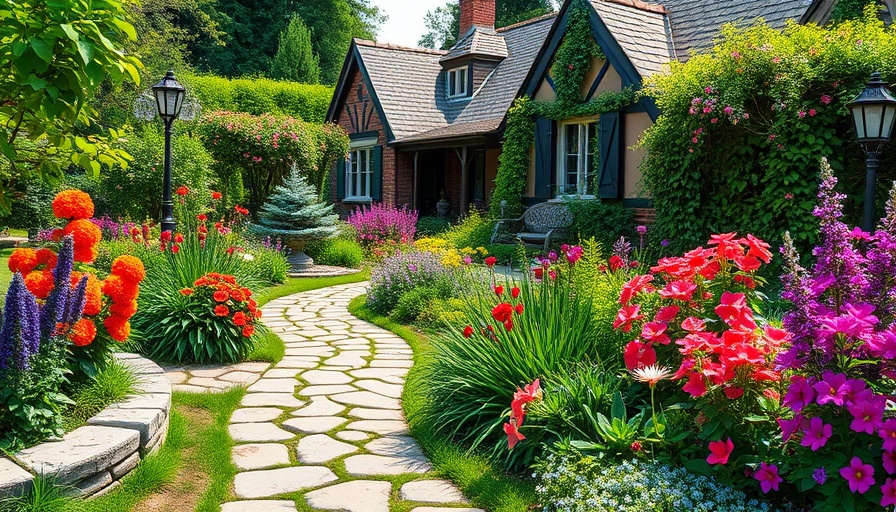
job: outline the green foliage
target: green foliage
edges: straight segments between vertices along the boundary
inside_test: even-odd
[[[415,321],[419,318],[431,308],[432,303],[452,293],[451,287],[445,283],[441,283],[442,285],[416,287],[408,291],[401,296],[389,315],[392,320],[401,323],[411,323]]]
[[[139,220],[158,217],[161,209],[162,177],[164,170],[164,136],[159,126],[147,125],[139,129],[124,143],[124,147],[134,159],[128,167],[113,166],[102,177],[102,195],[107,211],[101,212],[116,218],[120,217]],[[176,201],[178,218],[193,217],[210,199],[209,186],[217,188],[221,185],[215,182],[212,172],[213,159],[200,140],[178,131],[172,138],[172,185],[175,190],[181,186],[187,186],[190,192],[182,201]]]
[[[416,232],[416,239],[441,235],[451,227],[450,221],[448,219],[432,216],[427,216],[418,218]]]
[[[136,376],[130,368],[114,360],[101,368],[92,380],[87,381],[73,390],[72,397],[75,403],[66,416],[66,430],[71,430],[85,423],[90,418],[103,410],[109,405],[123,400],[128,396],[134,394],[139,387]]]
[[[491,315],[496,303],[501,301],[489,287],[478,286],[466,296],[465,323],[474,329],[470,338],[463,336],[464,323],[454,325],[434,341],[435,356],[426,376],[430,389],[429,399],[440,406],[434,411],[432,421],[439,433],[452,436],[461,444],[485,447],[494,457],[510,466],[520,468],[530,463],[542,446],[537,443],[522,443],[509,452],[502,427],[516,388],[540,378],[547,388],[552,386],[551,376],[568,371],[571,366],[599,359],[599,339],[591,327],[592,303],[590,297],[574,294],[566,282],[568,275],[562,275],[555,281],[534,282],[527,279],[520,283],[521,292],[518,299],[508,301],[523,304],[523,313],[512,313],[512,327],[509,331]],[[527,436],[542,431],[529,429],[527,424],[520,430]],[[509,293],[509,283],[504,293]]]
[[[325,121],[327,111],[334,89],[328,86],[279,81],[259,77],[253,78],[228,78],[205,74],[195,75],[187,74],[182,76],[182,81],[188,88],[189,93],[197,97],[204,111],[208,112],[221,111],[242,112],[256,115],[269,114],[290,116],[312,123],[321,123]]]
[[[831,15],[831,20],[837,22],[852,19],[857,19],[861,18],[866,7],[870,5],[880,5],[879,0],[838,0]]]
[[[671,240],[669,250],[680,253],[704,242],[711,233],[737,232],[751,233],[777,247],[785,230],[791,231],[802,253],[813,242],[818,225],[811,213],[815,204],[818,160],[826,156],[850,196],[861,197],[865,171],[864,156],[855,141],[851,118],[845,106],[864,87],[872,71],[881,71],[886,81],[896,80],[896,33],[878,20],[872,8],[862,20],[844,22],[830,28],[793,24],[780,31],[761,24],[744,29],[727,26],[712,52],[694,57],[685,64],[673,64],[671,74],[655,75],[647,85],[663,114],[645,135],[643,145],[649,153],[641,168],[657,209],[656,238]],[[882,182],[895,178],[892,145],[883,153]],[[855,218],[858,210],[856,203],[847,203],[847,218]],[[877,204],[883,205],[884,189]]]
[[[294,167],[312,184],[321,197],[333,161],[340,156],[344,156],[348,149],[348,137],[342,129],[332,124],[315,125],[293,118],[265,114],[260,116],[225,112],[217,112],[203,118],[200,128],[207,147],[217,161],[216,168],[222,180],[231,183],[242,177],[241,186],[236,188],[222,189],[226,196],[236,197],[244,187],[251,210],[257,210]]]
[[[336,223],[339,216],[333,212],[333,206],[320,201],[314,189],[299,172],[298,167],[294,167],[283,183],[276,187],[273,193],[264,204],[258,214],[258,222],[249,226],[249,231],[257,236],[266,237],[281,238],[286,241],[303,242],[330,238],[337,233]]]
[[[316,243],[314,250],[308,249],[307,254],[314,259],[316,264],[350,268],[358,268],[361,264],[364,258],[364,250],[356,240],[336,239],[332,240]]]
[[[506,217],[513,217],[522,211],[521,197],[525,194],[530,163],[530,151],[534,143],[535,124],[533,115],[534,111],[531,100],[525,96],[516,100],[508,112],[507,121],[497,174],[495,180],[495,188],[490,201],[491,208],[490,212],[491,216],[496,218],[500,215],[502,202],[506,202],[504,209]]]
[[[58,484],[55,477],[50,476],[36,475],[31,490],[22,496],[12,496],[0,499],[0,512],[80,512],[84,510],[82,502],[72,496],[74,490],[72,487]]]
[[[492,234],[494,223],[487,218],[480,215],[477,211],[473,210],[459,222],[443,233],[439,237],[448,241],[452,246],[460,249],[467,248],[475,249],[484,246],[489,243]]]
[[[372,271],[367,303],[372,310],[384,314],[388,314],[395,308],[401,297],[417,288],[433,288],[439,290],[444,297],[454,296],[456,288],[456,275],[453,270],[444,266],[441,262],[441,256],[428,252],[410,252],[404,253],[398,252],[394,255],[387,257]]]
[[[271,332],[266,332],[261,335],[256,337],[255,341],[249,353],[246,358],[247,361],[277,363],[284,358],[286,348],[284,342],[275,334]]]
[[[593,238],[603,247],[610,247],[622,236],[631,237],[634,232],[634,219],[632,210],[618,203],[605,203],[599,200],[584,200],[573,199],[564,201],[573,216],[573,224],[571,228],[581,241]]]
[[[243,260],[243,265],[247,267],[247,271],[256,276],[267,283],[274,283],[278,284],[286,282],[288,273],[290,266],[283,252],[255,243],[250,243],[249,246],[242,255]]]
[[[576,0],[570,8],[566,33],[555,54],[555,62],[551,69],[556,91],[556,101],[560,106],[565,107],[581,102],[582,98],[580,91],[583,82],[592,64],[592,59],[601,59],[606,58],[594,39],[590,23],[589,14],[591,7],[585,4],[584,0]]]
[[[25,182],[16,184],[15,189],[6,190],[12,202],[10,211],[7,215],[0,214],[0,225],[5,225],[6,227],[32,230],[46,227],[52,225],[55,221],[52,210],[51,204],[56,191],[53,186],[39,179],[30,179]]]
[[[0,14],[0,65],[8,74],[0,85],[0,123],[3,127],[0,149],[4,159],[0,164],[4,171],[0,181],[0,210],[9,211],[9,198],[3,193],[7,183],[36,174],[45,179],[58,179],[65,163],[58,158],[66,154],[71,162],[97,174],[102,165],[126,164],[126,154],[110,146],[104,137],[79,135],[73,128],[76,124],[90,124],[96,113],[86,102],[103,80],[118,83],[129,79],[139,83],[138,70],[141,66],[139,59],[120,51],[123,40],[136,38],[134,27],[129,23],[125,3],[119,0],[108,0],[99,4],[86,1],[48,3],[36,0],[4,1]],[[32,142],[36,143],[37,151],[18,151],[24,148],[35,148]],[[119,133],[110,129],[111,138],[117,138]]]
[[[277,52],[273,59],[272,76],[275,78],[308,84],[317,84],[320,79],[320,72],[319,59],[313,52],[311,42],[311,32],[299,17],[294,16],[280,36]]]

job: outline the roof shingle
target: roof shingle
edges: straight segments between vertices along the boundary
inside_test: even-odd
[[[660,71],[673,57],[673,48],[662,7],[640,2],[628,4],[617,0],[591,0],[591,4],[642,77],[650,76]]]

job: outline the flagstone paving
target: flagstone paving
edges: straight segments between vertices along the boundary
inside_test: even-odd
[[[265,324],[286,342],[286,355],[279,364],[245,363],[224,367],[181,367],[167,369],[176,390],[217,392],[236,386],[248,388],[240,408],[233,413],[229,430],[236,444],[232,458],[238,470],[232,489],[240,501],[223,504],[221,512],[296,512],[296,503],[312,509],[357,512],[388,512],[400,503],[402,509],[414,512],[484,512],[470,507],[461,493],[451,482],[433,478],[432,466],[414,439],[409,436],[400,401],[404,379],[413,363],[413,352],[404,340],[390,332],[355,318],[347,311],[348,302],[365,291],[367,282],[305,292],[271,301],[263,309]]]

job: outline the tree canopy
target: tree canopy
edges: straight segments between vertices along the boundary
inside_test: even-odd
[[[280,37],[278,49],[275,55],[271,72],[272,77],[309,84],[319,84],[320,76],[319,58],[312,50],[311,33],[300,17],[294,16]]]
[[[424,47],[446,49],[450,48],[456,41],[458,36],[460,15],[459,2],[455,0],[449,0],[446,4],[428,12],[425,16],[424,20],[427,31],[422,37],[418,44]],[[527,20],[553,11],[555,7],[555,2],[551,0],[496,0],[496,26],[501,27]]]

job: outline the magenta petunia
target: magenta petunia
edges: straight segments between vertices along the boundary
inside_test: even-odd
[[[784,480],[779,476],[777,466],[773,464],[767,464],[766,462],[762,462],[754,474],[754,479],[760,482],[760,486],[763,492],[767,493],[772,490],[779,491],[779,484]]]
[[[810,381],[804,377],[800,376],[796,376],[792,378],[791,383],[783,400],[783,404],[797,413],[801,411],[805,405],[811,404],[815,397],[815,392]]]
[[[886,420],[878,431],[878,434],[883,440],[882,450],[889,452],[896,450],[896,419],[892,418],[887,420]]]
[[[825,424],[821,418],[815,417],[810,420],[808,427],[804,431],[804,436],[801,442],[801,446],[810,447],[811,451],[816,451],[824,446],[833,433],[833,428],[831,424]]]
[[[881,489],[883,496],[880,505],[884,507],[896,505],[896,481],[888,477],[885,482],[881,487]]]
[[[874,477],[874,468],[869,464],[865,464],[859,457],[855,456],[851,459],[849,466],[840,469],[839,473],[843,478],[847,480],[851,492],[856,493],[863,494],[868,491],[875,482]]]
[[[711,465],[719,464],[723,465],[727,464],[730,455],[734,447],[732,440],[729,438],[725,441],[720,440],[711,442],[708,445],[710,453],[706,460]]]
[[[896,473],[896,451],[884,451],[882,455],[883,466],[886,472],[892,474]]]
[[[846,407],[854,419],[850,424],[850,428],[856,432],[863,432],[869,434],[873,434],[882,426],[883,420],[883,415],[886,403],[886,399],[880,396],[876,396],[857,404],[851,404]]]
[[[842,406],[844,402],[843,394],[846,392],[847,375],[841,373],[836,374],[827,369],[822,376],[823,380],[817,383],[813,386],[817,394],[816,402],[820,405],[824,405],[828,403],[834,403],[835,405]]]

